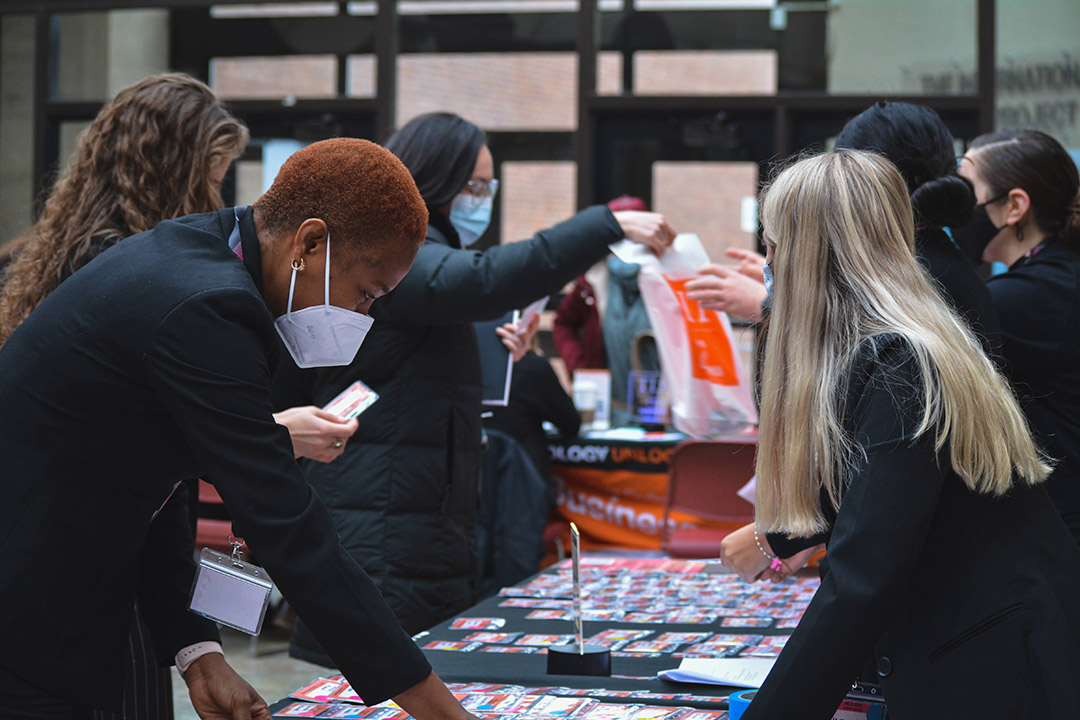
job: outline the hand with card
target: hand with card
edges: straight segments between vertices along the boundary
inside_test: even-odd
[[[507,323],[496,329],[496,333],[502,340],[503,344],[511,354],[515,362],[519,361],[532,346],[532,341],[539,327],[540,315],[535,313],[527,323],[518,322],[514,323]]]
[[[346,419],[324,409],[313,406],[293,407],[274,415],[275,421],[288,428],[296,457],[304,457],[326,463],[331,462],[342,454],[348,440],[358,428],[356,419]]]

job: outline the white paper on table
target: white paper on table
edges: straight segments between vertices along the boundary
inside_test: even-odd
[[[761,686],[774,664],[776,658],[684,658],[681,662],[679,668],[659,672],[657,678],[671,681],[715,685],[726,685],[749,688],[757,688]]]

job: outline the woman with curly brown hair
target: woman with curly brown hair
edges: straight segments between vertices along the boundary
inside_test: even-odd
[[[5,286],[0,301],[0,344],[61,281],[120,239],[152,228],[163,220],[222,208],[220,187],[226,171],[248,142],[247,128],[233,117],[208,86],[186,75],[176,73],[149,77],[123,90],[104,107],[89,128],[80,136],[75,154],[50,194],[41,217],[27,233],[26,243],[7,269]]]

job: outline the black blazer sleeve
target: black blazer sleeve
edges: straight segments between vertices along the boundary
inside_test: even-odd
[[[457,249],[430,242],[421,247],[413,267],[394,291],[373,303],[370,313],[375,320],[423,326],[492,320],[511,310],[521,308],[539,297],[554,292],[606,255],[609,245],[622,239],[624,233],[607,207],[597,206],[582,211],[568,220],[541,232],[530,240],[499,245],[482,252]]]
[[[150,525],[141,558],[139,576],[138,597],[143,616],[150,630],[158,663],[163,666],[172,666],[176,654],[185,647],[203,641],[220,641],[220,635],[214,622],[187,611],[189,596],[195,573],[194,551],[195,547],[188,509],[189,499],[186,484],[181,483]]]
[[[783,559],[789,558],[802,551],[828,541],[828,533],[822,533],[807,537],[789,537],[784,533],[767,533],[766,538],[769,546],[777,556]]]
[[[161,322],[145,353],[147,379],[193,450],[231,512],[235,530],[243,536],[279,588],[367,703],[376,703],[412,687],[430,674],[430,666],[382,599],[370,577],[343,551],[326,508],[306,483],[292,454],[288,431],[273,421],[269,399],[270,371],[268,365],[278,343],[262,299],[248,290],[203,291],[178,304]]]
[[[911,350],[901,341],[880,352],[855,414],[856,442],[867,454],[853,471],[832,530],[821,586],[746,713],[743,720],[790,718],[829,720],[833,715],[884,628],[922,550],[942,489],[946,470],[939,467],[934,453],[932,431],[913,441],[912,436],[920,420],[917,365]]]

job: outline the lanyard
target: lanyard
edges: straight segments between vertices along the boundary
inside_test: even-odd
[[[233,209],[236,221],[235,225],[228,239],[228,246],[242,261],[243,257],[238,212],[235,205]]]

